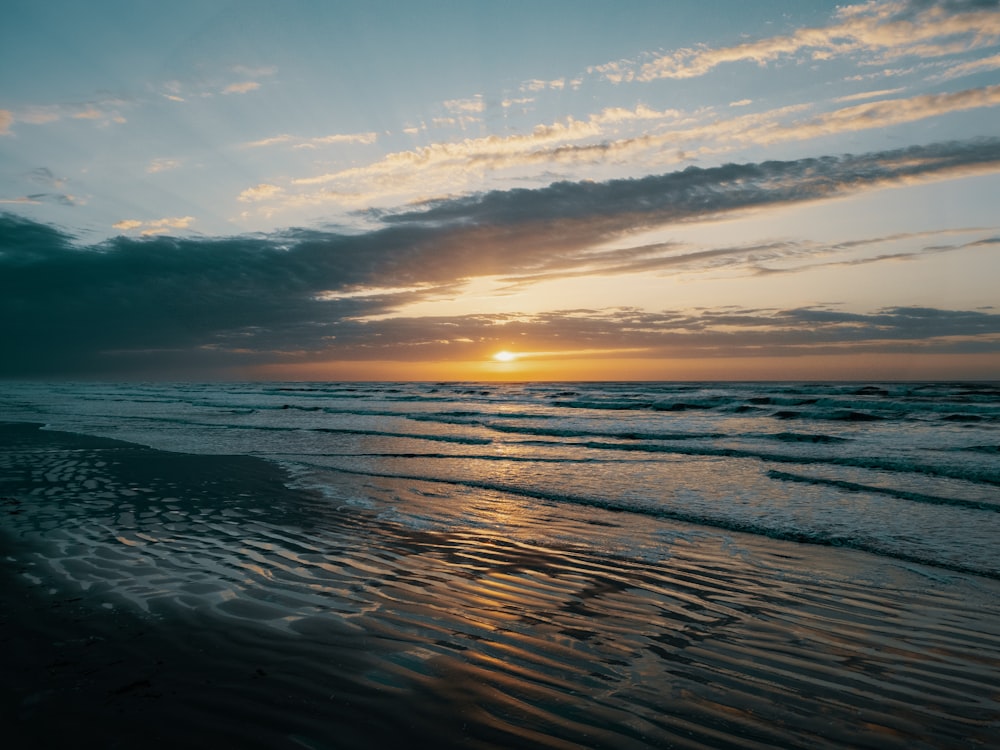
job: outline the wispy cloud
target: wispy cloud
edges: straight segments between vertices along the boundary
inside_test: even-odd
[[[254,202],[274,197],[283,192],[282,188],[273,184],[261,183],[243,191],[238,195],[238,200],[242,202]]]
[[[170,217],[144,221],[128,219],[113,224],[113,228],[123,232],[130,232],[137,229],[141,229],[140,235],[145,237],[169,233],[172,230],[180,230],[187,229],[195,221],[194,217],[186,216],[182,217]]]
[[[254,78],[259,77],[272,76],[276,74],[278,70],[276,66],[265,65],[259,66],[250,66],[238,64],[230,67],[230,70],[238,75]]]
[[[244,81],[230,84],[224,87],[221,93],[225,95],[232,94],[244,94],[259,89],[261,85],[259,82],[253,81]]]
[[[1000,85],[951,92],[879,99],[817,113],[815,104],[804,103],[768,110],[725,116],[710,109],[697,112],[659,110],[640,104],[632,108],[608,107],[583,119],[573,119],[537,126],[530,132],[434,143],[412,150],[391,153],[369,164],[307,177],[294,178],[281,199],[289,205],[320,204],[326,202],[351,203],[351,196],[363,196],[367,200],[383,200],[391,196],[417,198],[463,190],[471,180],[488,173],[495,178],[521,170],[546,171],[568,166],[629,165],[646,173],[693,156],[721,154],[739,148],[791,142],[910,123],[950,113],[1000,105]],[[330,186],[322,191],[312,191],[311,186]],[[871,96],[885,96],[885,90]]]
[[[931,3],[920,0],[897,0],[888,2],[868,2],[840,7],[829,25],[795,30],[792,34],[771,37],[726,47],[703,46],[679,49],[655,56],[647,62],[618,61],[595,67],[590,70],[616,83],[632,81],[646,82],[664,78],[683,79],[705,75],[721,65],[746,62],[762,65],[787,58],[817,61],[852,55],[867,56],[870,62],[884,63],[906,57],[930,58],[967,52],[994,44],[1000,37],[1000,15],[994,2],[953,2]]]
[[[834,102],[840,103],[854,101],[859,101],[876,98],[890,96],[900,93],[905,90],[901,87],[898,88],[869,91],[834,98]]]
[[[58,105],[34,105],[23,108],[17,115],[16,119],[21,122],[37,125],[44,124],[57,121],[66,116],[65,108]]]
[[[285,133],[254,141],[247,142],[242,144],[242,148],[261,148],[282,145],[286,145],[300,149],[305,148],[312,149],[324,146],[340,144],[351,144],[370,145],[375,143],[378,139],[378,134],[372,131],[367,132],[343,134],[331,134],[323,136],[305,137]]]
[[[146,168],[146,172],[152,174],[175,169],[181,166],[182,161],[178,159],[168,158],[154,158]]]
[[[120,112],[127,104],[124,100],[113,98],[92,102],[78,102],[43,105],[30,105],[14,110],[0,110],[0,134],[9,134],[17,122],[33,125],[43,125],[68,119],[90,121],[100,126],[108,126],[114,124],[123,124],[128,121]]]
[[[1000,53],[989,57],[969,61],[959,62],[948,67],[944,72],[932,77],[937,80],[948,80],[959,77],[976,73],[990,71],[1000,69]]]
[[[275,75],[278,69],[274,66],[259,66],[233,65],[223,70],[217,70],[205,75],[187,79],[171,79],[161,83],[156,86],[161,96],[171,101],[181,103],[193,99],[208,99],[220,94],[225,96],[246,94],[259,90],[263,85],[261,80]],[[234,75],[241,80],[233,80]]]
[[[905,98],[880,100],[827,112],[800,122],[763,128],[749,134],[751,139],[758,143],[771,143],[783,140],[799,140],[840,133],[881,128],[925,119],[945,114],[1000,105],[1000,84],[992,86],[938,94],[926,94]]]
[[[846,312],[830,306],[764,310],[735,308],[648,311],[635,308],[581,309],[526,315],[472,315],[431,318],[393,318],[378,325],[347,319],[336,325],[337,339],[330,344],[325,357],[408,359],[476,359],[512,340],[547,357],[572,356],[581,350],[600,351],[605,357],[620,356],[658,358],[764,357],[833,354],[911,353],[918,351],[948,354],[996,352],[1000,349],[1000,315],[987,312],[914,307],[889,307],[867,312]],[[377,341],[371,338],[376,329],[379,334]]]
[[[883,253],[818,262],[810,262],[797,265],[786,265],[778,266],[767,261],[754,260],[753,270],[758,274],[767,275],[786,273],[793,273],[827,267],[847,267],[889,262],[902,262],[915,260],[937,254],[977,248],[995,249],[1000,242],[1000,237],[984,237],[979,239],[961,243],[918,246],[910,250]],[[857,243],[845,243],[819,248],[819,254],[829,255],[861,245],[873,245],[893,242],[901,238],[915,238],[921,235],[902,235],[888,238],[877,238]],[[941,234],[954,234],[954,232],[941,232]]]
[[[185,100],[183,93],[183,85],[181,81],[177,80],[168,80],[162,86],[161,95],[169,100],[177,102],[184,102]]]
[[[537,92],[547,90],[563,90],[566,86],[566,80],[562,78],[550,80],[533,79],[523,82],[519,89],[524,92]]]
[[[40,167],[30,171],[25,175],[29,181],[37,184],[55,188],[60,188],[64,186],[66,182],[65,178],[57,177],[48,167]]]
[[[711,271],[727,270],[749,275],[796,273],[825,267],[850,266],[913,260],[937,254],[981,247],[991,248],[999,242],[994,236],[949,244],[923,245],[920,240],[988,232],[982,228],[961,229],[898,234],[834,243],[785,239],[770,242],[707,248],[676,242],[632,246],[627,244],[598,252],[588,248],[553,255],[530,273],[500,278],[507,291],[528,286],[547,280],[598,275],[602,277],[627,274]],[[873,248],[893,247],[904,244],[906,250],[871,253]]]
[[[0,198],[0,204],[21,205],[38,205],[46,203],[68,206],[72,206],[79,205],[79,201],[75,196],[65,193],[36,193],[28,195],[22,196],[15,198]]]
[[[24,174],[23,178],[33,186],[40,186],[46,190],[40,191],[36,190],[30,193],[12,198],[0,198],[0,203],[12,205],[29,205],[52,204],[66,206],[76,206],[86,202],[75,196],[62,190],[68,181],[64,178],[58,177],[47,167],[39,167]]]
[[[607,108],[582,120],[568,118],[561,122],[537,126],[529,133],[464,139],[460,141],[433,143],[411,151],[394,152],[368,165],[293,180],[293,184],[303,186],[343,183],[345,192],[359,191],[371,194],[387,189],[398,194],[420,184],[434,193],[451,190],[450,179],[456,176],[465,178],[481,170],[500,170],[563,160],[559,150],[568,143],[605,136],[613,126],[636,122],[674,122],[681,114],[676,110],[659,111],[640,104],[633,108]]]
[[[478,114],[485,111],[485,101],[481,95],[477,95],[471,98],[463,99],[448,100],[442,103],[446,110],[454,114]]]

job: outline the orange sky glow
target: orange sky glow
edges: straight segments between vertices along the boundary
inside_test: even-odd
[[[877,354],[853,357],[838,355],[754,358],[748,357],[703,359],[573,358],[526,358],[510,362],[500,362],[491,358],[480,361],[406,362],[387,361],[310,363],[269,365],[240,371],[240,376],[252,380],[348,381],[443,381],[506,382],[535,381],[687,381],[710,380],[735,381],[783,381],[816,380],[819,372],[830,381],[979,379],[995,380],[1000,369],[1000,355],[988,353],[953,356],[914,353],[910,354]]]

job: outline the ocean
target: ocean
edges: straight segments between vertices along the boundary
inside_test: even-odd
[[[112,614],[171,654],[212,642],[214,690],[194,686],[198,660],[176,654],[186,669],[149,666],[131,682],[103,687],[112,698],[87,708],[88,717],[141,705],[146,729],[164,742],[195,736],[251,747],[357,747],[402,740],[448,747],[996,747],[1000,726],[1000,383],[387,383],[9,384],[0,387],[0,420],[9,428],[0,462],[4,555],[15,580],[48,608],[71,599],[105,643]],[[28,733],[69,703],[58,678],[45,678],[19,691],[13,717]],[[264,684],[281,685],[282,712],[261,709],[275,694]]]

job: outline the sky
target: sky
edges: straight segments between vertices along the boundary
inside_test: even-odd
[[[1000,379],[1000,0],[878,0],[842,3],[794,0],[465,2],[222,1],[6,0],[0,40],[0,375],[7,379],[590,380],[817,380]]]

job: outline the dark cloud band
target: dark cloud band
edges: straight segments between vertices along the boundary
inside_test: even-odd
[[[113,372],[127,363],[153,370],[158,363],[198,366],[244,361],[263,363],[288,359],[451,358],[490,339],[494,319],[480,315],[446,320],[389,318],[365,321],[477,276],[546,277],[591,273],[596,256],[599,272],[663,270],[675,262],[663,256],[664,246],[648,246],[595,255],[595,246],[636,230],[713,217],[733,211],[836,197],[869,188],[1000,167],[1000,139],[976,139],[867,154],[696,168],[646,178],[603,182],[559,182],[542,189],[503,191],[434,203],[421,210],[380,216],[382,227],[360,235],[300,229],[267,235],[220,238],[119,238],[83,248],[66,232],[13,215],[0,215],[0,346],[4,352],[0,377]],[[791,346],[974,337],[962,346],[997,350],[998,315],[908,308],[883,311],[843,324],[832,311],[774,311],[756,319],[749,310],[730,314],[732,325],[752,320],[763,333],[742,338],[777,351]],[[521,320],[525,335],[540,342],[556,331],[561,347],[589,348],[615,337],[617,345],[658,351],[692,343],[706,352],[722,352],[726,345],[716,313],[698,314],[598,311],[586,314],[554,314]],[[707,258],[734,250],[704,250]]]

